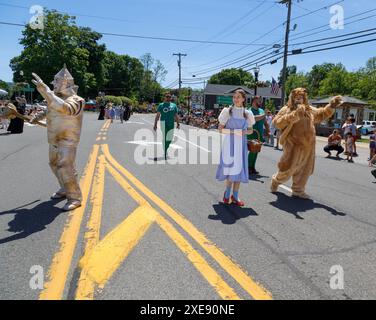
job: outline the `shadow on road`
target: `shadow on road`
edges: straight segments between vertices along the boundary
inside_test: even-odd
[[[269,203],[274,207],[278,209],[294,215],[298,219],[304,220],[305,219],[298,214],[302,213],[316,209],[325,209],[333,215],[338,216],[346,216],[346,213],[340,212],[330,207],[323,204],[318,203],[311,200],[302,199],[288,196],[282,193],[276,193],[277,197],[278,197],[276,201]]]
[[[263,184],[265,183],[265,181],[261,179],[270,179],[270,177],[268,176],[264,176],[257,174],[259,175],[251,175],[249,176],[249,180],[252,181],[259,182]]]
[[[345,161],[347,160],[341,157],[337,158],[337,157],[330,156],[332,157],[323,157],[323,159],[327,159],[328,160],[340,162],[341,161]]]
[[[62,210],[56,207],[54,207],[55,201],[50,201],[38,204],[37,206],[31,209],[27,209],[23,208],[40,201],[39,200],[26,205],[0,213],[0,215],[4,215],[8,214],[10,215],[14,214],[14,219],[8,223],[9,228],[7,231],[11,232],[16,234],[0,240],[0,245],[6,243],[26,238],[31,235],[46,229],[46,226],[52,223],[62,212]]]
[[[209,215],[208,219],[213,220],[218,220],[222,221],[223,224],[229,224],[227,225],[235,224],[238,220],[246,218],[250,216],[258,216],[258,215],[253,209],[249,208],[242,208],[230,205],[226,205],[222,203],[214,205],[213,206],[213,207],[217,215]]]

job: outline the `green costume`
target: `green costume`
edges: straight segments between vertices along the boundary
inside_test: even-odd
[[[165,154],[165,158],[167,155],[167,149],[168,151],[170,145],[173,140],[174,132],[174,128],[175,116],[178,112],[178,108],[177,108],[176,104],[172,103],[165,102],[165,103],[160,104],[157,110],[157,112],[161,114],[161,128],[163,136],[163,146]]]
[[[253,125],[254,132],[252,135],[248,135],[248,140],[258,139],[259,138],[257,133],[256,130],[259,132],[260,136],[261,142],[264,142],[263,135],[264,137],[264,119],[261,120],[256,122],[254,126]],[[258,153],[249,153],[248,160],[248,165],[249,169],[255,169]],[[250,109],[254,115],[255,116],[265,115],[265,113],[263,109],[260,108],[256,109],[252,108]]]

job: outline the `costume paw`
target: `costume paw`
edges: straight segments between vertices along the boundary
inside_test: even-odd
[[[295,197],[303,199],[305,199],[309,200],[310,198],[311,197],[307,194],[303,192],[301,193],[299,193],[293,192],[292,196]]]
[[[81,207],[81,202],[77,200],[69,200],[65,206],[63,207],[63,211],[71,211],[76,209],[80,207]]]

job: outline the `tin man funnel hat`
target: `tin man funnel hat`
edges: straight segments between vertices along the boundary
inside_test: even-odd
[[[64,64],[63,68],[55,75],[54,79],[55,80],[51,83],[55,85],[58,82],[62,82],[66,90],[67,89],[72,89],[77,93],[78,88],[79,87],[74,84],[74,79],[70,72],[68,70],[65,64]]]

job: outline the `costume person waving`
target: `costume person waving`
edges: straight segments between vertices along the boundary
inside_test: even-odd
[[[54,194],[51,199],[62,199],[67,198],[68,201],[63,210],[68,211],[73,210],[81,206],[82,197],[80,188],[77,181],[75,167],[76,150],[80,140],[84,106],[86,101],[77,95],[78,87],[74,85],[74,79],[65,66],[55,77],[52,83],[54,87],[53,91],[45,84],[39,76],[33,73],[34,80],[32,80],[37,87],[38,91],[47,102],[48,107],[46,111],[39,113],[33,117],[32,122],[35,122],[47,117],[48,142],[50,146],[49,151],[50,167],[57,178],[59,182],[61,189]]]

